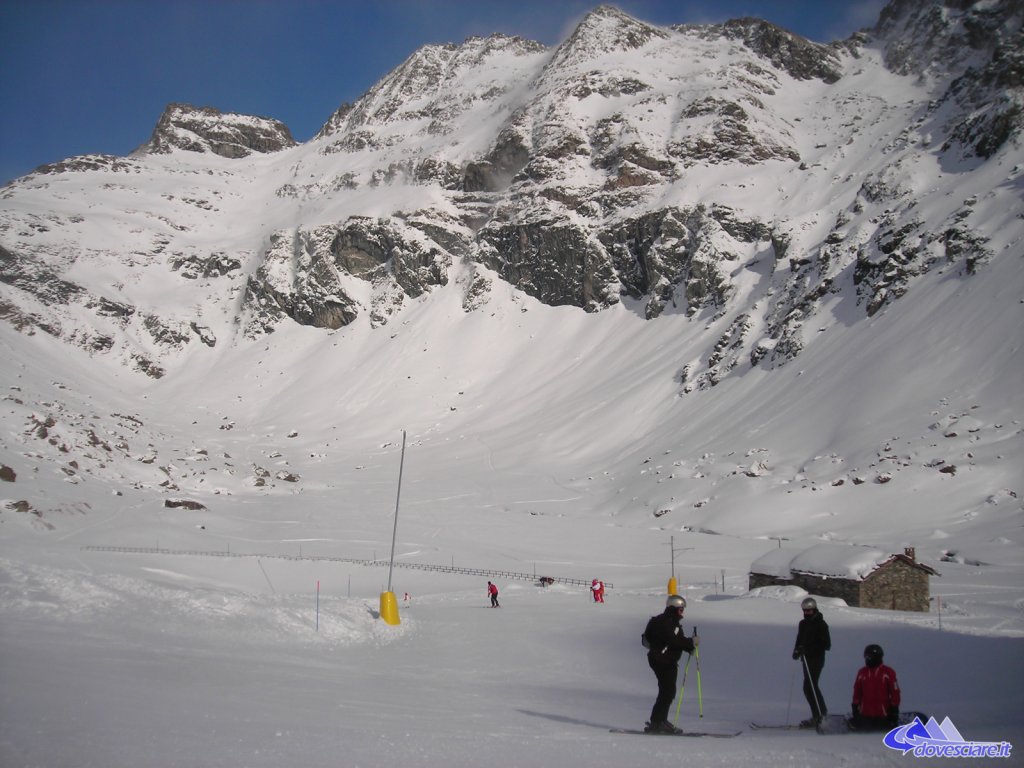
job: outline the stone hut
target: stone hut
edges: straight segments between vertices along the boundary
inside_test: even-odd
[[[749,588],[784,585],[798,586],[812,594],[843,599],[848,605],[857,607],[929,612],[930,576],[939,575],[935,569],[917,561],[914,548],[906,548],[902,554],[889,554],[871,547],[830,544],[820,544],[804,550],[774,549],[753,563],[749,575]]]

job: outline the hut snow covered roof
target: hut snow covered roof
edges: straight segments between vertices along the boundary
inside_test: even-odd
[[[928,566],[920,563],[907,554],[891,554],[877,548],[866,546],[822,543],[803,550],[785,549],[775,549],[755,561],[750,568],[750,572],[786,579],[795,573],[832,578],[843,578],[860,582],[882,566],[895,559],[900,559],[933,575],[937,572]]]

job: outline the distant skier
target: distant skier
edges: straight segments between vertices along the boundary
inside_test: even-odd
[[[491,607],[500,607],[498,600],[498,587],[489,580],[487,590],[491,603]]]
[[[594,578],[592,582],[591,589],[593,593],[594,603],[604,603],[604,592],[605,588],[602,580]]]
[[[695,632],[692,638],[686,637],[680,624],[686,607],[686,600],[680,595],[669,595],[666,601],[666,608],[662,614],[651,617],[643,634],[644,644],[648,649],[648,664],[656,676],[658,684],[658,694],[652,709],[650,719],[644,730],[648,733],[673,733],[681,731],[668,721],[669,708],[675,696],[679,660],[683,652],[693,654],[700,641]]]
[[[858,671],[853,688],[851,729],[865,731],[880,730],[890,730],[899,724],[899,709],[901,698],[901,693],[895,670],[883,663],[884,653],[882,647],[876,644],[869,644],[864,650],[865,666]]]
[[[829,628],[822,615],[817,608],[816,601],[808,596],[801,603],[803,618],[799,623],[796,641],[792,656],[794,660],[803,660],[804,683],[803,692],[811,710],[812,717],[799,723],[801,727],[816,727],[827,713],[827,708],[819,687],[819,679],[825,663],[825,654],[831,647]]]

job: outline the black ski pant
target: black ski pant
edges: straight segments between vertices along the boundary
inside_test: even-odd
[[[654,672],[658,683],[658,694],[651,712],[651,723],[667,721],[670,707],[676,692],[676,683],[678,671],[678,663],[670,660],[654,659],[648,654],[649,665]]]
[[[898,726],[898,717],[864,717],[856,714],[851,720],[850,724],[851,730],[862,731],[889,731]]]
[[[824,653],[820,656],[803,656],[803,663],[804,678],[803,691],[811,710],[812,717],[819,720],[827,713],[827,707],[822,696],[819,686],[819,679],[824,666]]]

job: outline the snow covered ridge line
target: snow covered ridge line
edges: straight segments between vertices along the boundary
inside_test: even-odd
[[[388,566],[390,561],[381,559],[364,559],[323,556],[269,554],[255,553],[233,553],[229,551],[203,550],[176,550],[146,547],[126,547],[90,545],[80,548],[84,551],[99,551],[129,554],[154,554],[178,556],[193,556],[280,559],[298,561],[314,561],[339,562],[369,566]],[[548,584],[559,583],[574,586],[591,587],[592,580],[563,577],[554,577],[499,570],[426,564],[396,561],[393,567],[437,572],[502,578],[509,580],[541,581]],[[604,582],[606,588],[613,588],[613,584]]]

